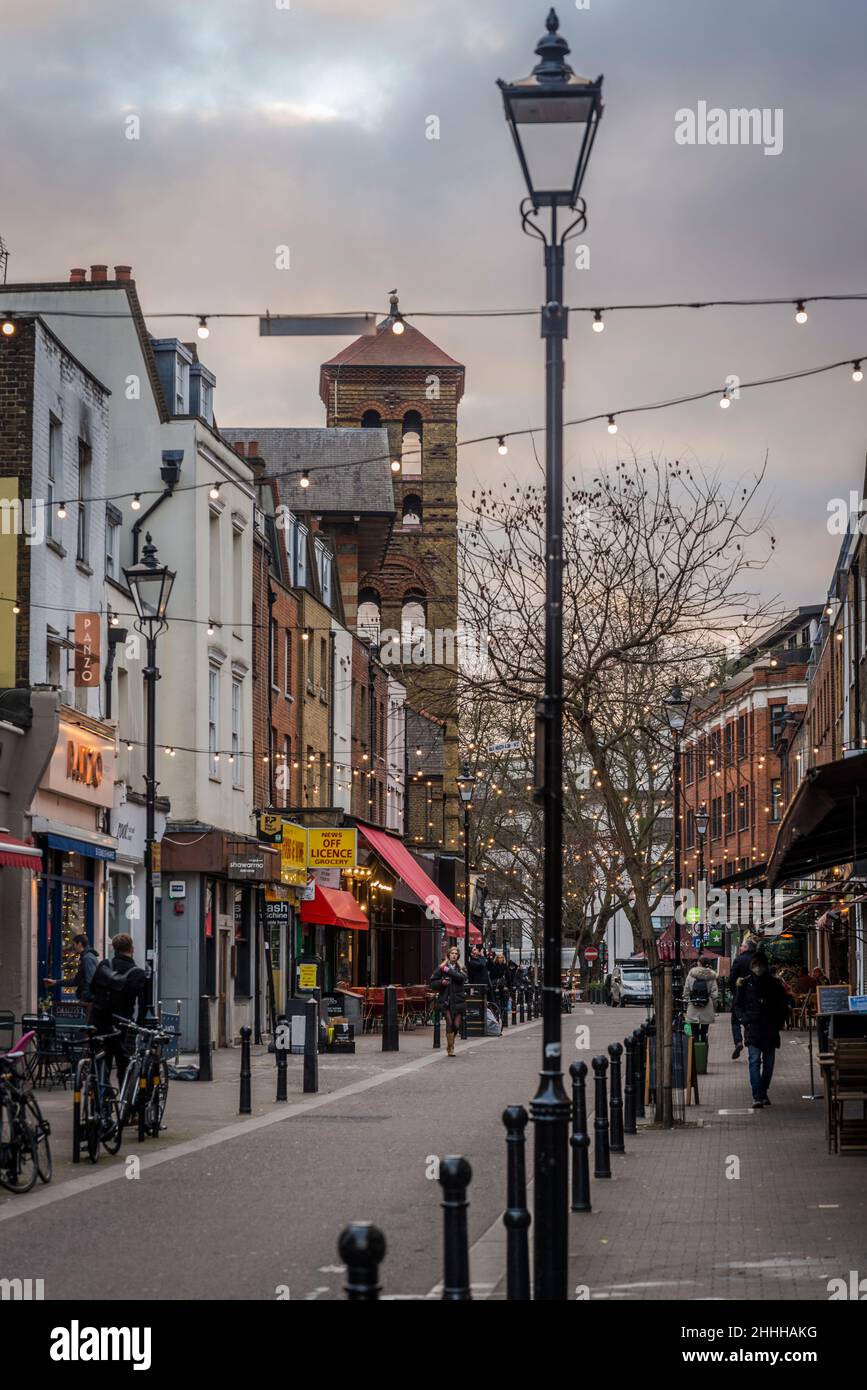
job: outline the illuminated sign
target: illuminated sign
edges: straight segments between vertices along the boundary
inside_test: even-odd
[[[350,870],[355,866],[356,858],[357,833],[354,828],[342,829],[311,827],[308,831],[308,866],[314,869],[334,868]]]

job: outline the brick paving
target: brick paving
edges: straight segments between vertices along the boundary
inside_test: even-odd
[[[687,1124],[672,1134],[640,1122],[640,1134],[626,1139],[627,1155],[612,1155],[612,1180],[591,1180],[592,1214],[570,1215],[570,1280],[573,1298],[579,1285],[588,1287],[590,1299],[758,1299],[827,1300],[827,1280],[858,1271],[867,1276],[867,1155],[829,1156],[824,1135],[824,1102],[801,1099],[811,1091],[806,1033],[784,1032],[771,1090],[772,1107],[752,1112],[745,1053],[734,1063],[728,1015],[719,1015],[711,1030],[708,1075],[700,1078],[701,1106],[686,1109]],[[635,1011],[595,1008],[590,1018],[580,1006],[569,1022],[590,1024],[593,1056],[641,1022]],[[816,1090],[822,1090],[817,1067]]]

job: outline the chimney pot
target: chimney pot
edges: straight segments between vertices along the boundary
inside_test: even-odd
[[[107,265],[91,265],[91,283],[102,282],[107,281]]]
[[[115,265],[114,270],[115,280],[121,282],[129,282],[132,278],[132,267],[128,265]]]
[[[249,441],[247,448],[247,457],[250,459],[259,458],[259,446],[258,441],[253,441]]]
[[[69,283],[73,284],[84,283],[86,282],[86,268],[71,268],[69,278]]]

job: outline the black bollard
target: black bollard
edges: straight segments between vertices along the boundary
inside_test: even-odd
[[[443,1301],[471,1301],[467,1217],[467,1189],[472,1177],[472,1167],[464,1157],[448,1156],[441,1161],[439,1179],[443,1189],[444,1233],[444,1260]]]
[[[303,1093],[318,1093],[318,1042],[319,1020],[317,999],[313,998],[306,1001],[305,1008],[305,1021],[303,1075]]]
[[[635,1044],[635,1109],[636,1119],[645,1118],[644,1091],[644,1071],[645,1037],[644,1024],[634,1032]]]
[[[239,1114],[250,1114],[252,1109],[251,1104],[251,1073],[250,1050],[251,1028],[245,1025],[240,1028],[241,1044]]]
[[[382,1052],[394,1052],[399,1051],[399,1034],[396,989],[393,985],[385,986],[384,995],[382,1037]]]
[[[199,1066],[198,1081],[209,1081],[213,1080],[212,1061],[212,1053],[210,1031],[210,1003],[209,996],[203,994],[200,998],[199,1019]]]
[[[596,1056],[592,1063],[595,1079],[594,1159],[594,1177],[598,1179],[606,1179],[611,1177],[608,1129],[608,1111],[606,1077],[608,1066],[608,1059],[603,1056]]]
[[[287,1046],[289,1042],[289,1033],[290,1027],[288,1019],[282,1015],[278,1018],[275,1033],[275,1051],[277,1074],[276,1102],[286,1102],[288,1098],[287,1083]]]
[[[624,1039],[625,1061],[624,1094],[624,1133],[631,1135],[637,1135],[635,1099],[635,1085],[636,1039],[634,1033]]]
[[[519,991],[519,1021],[522,1025],[525,1021],[525,991],[522,987]]]
[[[73,1090],[73,1121],[72,1144],[72,1164],[79,1164],[81,1159],[81,1146],[82,1142],[81,1125],[81,1085],[82,1073],[86,1064],[80,1060],[76,1067]]]
[[[572,1190],[571,1211],[576,1212],[588,1212],[592,1210],[590,1195],[589,1155],[590,1140],[587,1130],[586,1079],[588,1070],[586,1062],[571,1063],[569,1070],[572,1081],[572,1135],[570,1141],[572,1152]]]
[[[433,1050],[441,1050],[441,1016],[438,1004],[434,1006],[433,1025]]]
[[[501,1017],[501,1026],[504,1031],[509,1025],[509,992],[504,990],[499,997],[499,1001]]]
[[[384,1258],[386,1250],[385,1237],[379,1228],[368,1222],[353,1222],[343,1230],[338,1241],[338,1255],[346,1266],[346,1281],[344,1288],[348,1301],[374,1301],[379,1299],[381,1291],[379,1280],[379,1267]]]
[[[623,1107],[621,1072],[621,1060],[624,1048],[619,1042],[609,1045],[607,1050],[610,1058],[610,1137],[609,1148],[612,1153],[625,1153]]]
[[[507,1301],[531,1301],[528,1234],[531,1218],[526,1202],[526,1166],[525,1157],[526,1141],[525,1132],[529,1117],[524,1106],[510,1106],[504,1112],[502,1118],[507,1131],[507,1208],[502,1218],[507,1231]]]

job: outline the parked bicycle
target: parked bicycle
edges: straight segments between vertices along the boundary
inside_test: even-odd
[[[143,1118],[143,1132],[157,1138],[162,1127],[167,1103],[169,1079],[168,1062],[162,1055],[163,1047],[171,1042],[171,1035],[161,1029],[147,1029],[116,1015],[114,1020],[135,1039],[135,1045],[121,1084],[118,1098],[121,1129],[125,1128],[134,1116]]]
[[[50,1181],[53,1168],[49,1138],[50,1126],[44,1118],[27,1079],[25,1053],[31,1034],[23,1036],[15,1049],[0,1058],[0,1184],[14,1193],[22,1194],[31,1190],[38,1178],[46,1184]]]
[[[101,1145],[111,1154],[116,1154],[120,1148],[122,1137],[117,1089],[108,1084],[105,1045],[121,1035],[117,1032],[98,1037],[91,1028],[86,1043],[87,1053],[77,1064],[75,1076],[75,1099],[79,1109],[79,1131],[75,1142],[85,1145],[91,1162],[97,1163]]]

